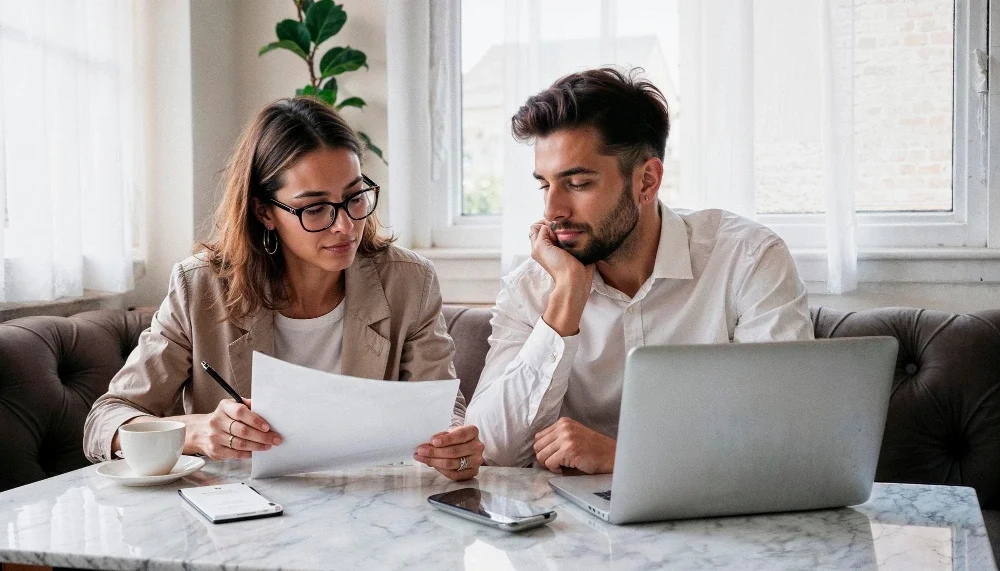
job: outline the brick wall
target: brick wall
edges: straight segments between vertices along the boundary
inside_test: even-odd
[[[854,0],[854,137],[856,206],[858,210],[950,210],[952,194],[953,28],[954,0]],[[822,191],[822,150],[818,123],[820,116],[818,75],[808,68],[794,66],[795,58],[818,58],[818,29],[812,35],[797,46],[791,41],[786,49],[801,49],[801,55],[765,51],[755,61],[757,79],[772,82],[756,89],[755,96],[766,100],[756,102],[756,181],[759,212],[820,212],[825,209]],[[770,21],[772,27],[755,25],[759,33],[774,33],[791,22]],[[793,125],[780,128],[784,121],[817,122],[816,129]],[[786,105],[769,105],[768,98],[788,97],[790,90],[796,96],[785,100]],[[799,75],[766,69],[773,64],[800,71]],[[772,10],[767,14],[756,13],[756,18],[774,18],[782,13]]]

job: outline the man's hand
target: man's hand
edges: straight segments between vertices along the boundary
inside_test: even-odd
[[[558,240],[547,220],[542,219],[532,224],[529,230],[529,238],[531,242],[531,257],[542,266],[557,282],[570,277],[583,274],[585,266],[570,253],[558,245]]]
[[[566,417],[562,417],[552,425],[544,429],[536,434],[533,448],[538,461],[551,471],[559,473],[561,467],[574,468],[590,474],[601,473],[612,473],[614,465],[616,441]]]
[[[529,235],[532,245],[532,258],[553,278],[554,284],[543,319],[547,324],[561,336],[566,337],[579,333],[580,320],[590,292],[594,269],[593,265],[585,266],[567,251],[557,245],[557,239],[546,220],[541,220],[530,226]]]

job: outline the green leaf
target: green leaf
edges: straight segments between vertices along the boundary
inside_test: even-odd
[[[281,48],[289,50],[296,54],[304,60],[307,58],[307,55],[296,42],[289,40],[282,40],[280,41],[271,43],[261,48],[259,52],[259,56],[269,52],[275,49]]]
[[[345,107],[355,107],[361,109],[367,104],[362,98],[358,97],[351,97],[344,100],[339,104],[336,107],[337,110],[341,110]]]
[[[314,4],[314,0],[300,0],[300,6],[302,10],[307,12],[310,7]]]
[[[300,47],[303,53],[309,53],[311,49],[311,40],[309,31],[303,23],[292,19],[286,19],[276,24],[276,34],[279,40],[288,40],[292,41]]]
[[[335,102],[336,98],[336,94],[330,90],[322,89],[317,92],[317,97],[322,101],[328,105],[333,106]]]
[[[335,77],[330,77],[327,82],[323,85],[323,89],[331,91],[334,95],[334,100],[336,100],[336,96],[338,92],[338,86],[337,81]]]
[[[296,90],[296,96],[317,96],[317,91],[315,87],[311,85],[307,85],[304,87]]]
[[[360,138],[367,148],[370,151],[378,157],[384,164],[388,165],[388,163],[384,157],[381,149],[372,143],[371,139],[366,133],[358,131],[358,137]]]
[[[320,63],[320,67],[322,78],[330,77],[336,75],[346,72],[356,70],[363,66],[367,68],[366,55],[361,51],[353,49],[349,47],[335,47],[330,49],[323,57]]]
[[[346,13],[341,5],[337,5],[331,0],[320,0],[312,5],[306,13],[305,23],[313,41],[317,46],[339,32],[345,23],[347,18]]]

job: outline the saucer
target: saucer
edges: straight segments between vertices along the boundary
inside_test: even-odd
[[[205,464],[205,459],[190,456],[182,455],[169,474],[153,476],[137,476],[128,466],[125,460],[117,460],[105,462],[98,466],[97,473],[105,477],[127,486],[153,486],[168,483],[190,474],[202,468]]]

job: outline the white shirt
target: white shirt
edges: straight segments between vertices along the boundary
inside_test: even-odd
[[[652,274],[632,299],[607,285],[596,271],[577,335],[562,338],[541,319],[554,281],[535,260],[527,261],[505,277],[493,311],[489,353],[477,389],[467,409],[466,423],[477,425],[485,446],[484,459],[494,466],[526,466],[534,460],[533,435],[565,416],[616,439],[626,354],[632,347],[648,345],[725,343],[813,339],[813,331],[805,291],[785,243],[768,228],[723,210],[673,211],[661,204],[661,231]]]
[[[286,317],[276,312],[274,317],[275,335],[274,341],[275,357],[288,362],[314,369],[337,374],[341,373],[343,330],[343,320],[345,312],[345,305],[342,301],[336,308],[324,315],[308,319],[295,319]]]

